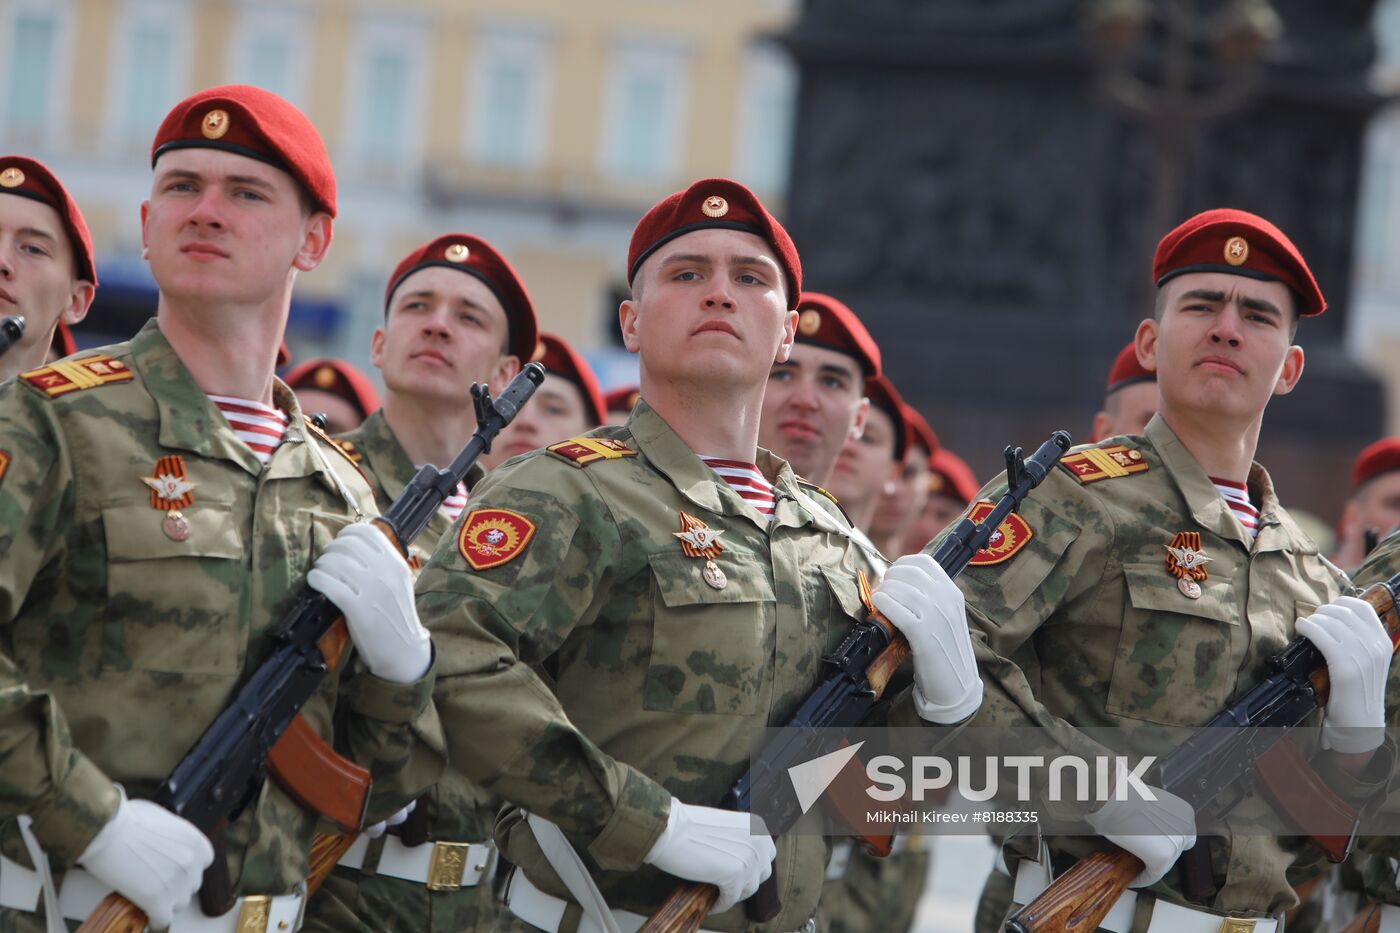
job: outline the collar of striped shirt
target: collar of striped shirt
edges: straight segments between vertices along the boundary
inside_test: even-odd
[[[1257,537],[1259,522],[1259,510],[1251,501],[1247,485],[1240,483],[1211,477],[1212,482],[1223,497],[1231,511],[1252,539]]]
[[[284,438],[289,422],[288,415],[279,409],[256,401],[221,395],[209,395],[210,400],[216,405],[238,438],[250,448],[264,466],[269,464],[276,449]]]
[[[700,459],[716,473],[752,507],[770,521],[773,520],[776,502],[774,488],[754,463],[729,459],[701,456]]]

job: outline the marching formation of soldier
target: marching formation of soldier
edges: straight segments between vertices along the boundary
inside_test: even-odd
[[[959,516],[978,518],[1008,489],[1006,476],[982,485],[883,372],[880,349],[851,307],[804,288],[801,258],[788,233],[749,190],[730,179],[704,179],[654,205],[637,223],[624,264],[631,295],[618,308],[622,342],[639,360],[640,386],[606,396],[581,355],[540,328],[526,285],[495,246],[470,233],[444,233],[404,256],[385,283],[383,323],[367,339],[385,391],[339,360],[311,360],[275,377],[296,274],[317,268],[332,245],[337,183],[318,131],[293,105],[259,88],[226,85],[189,96],[167,115],[151,147],[151,193],[141,209],[142,249],[160,294],[154,318],[127,343],[74,353],[68,327],[83,321],[99,283],[81,210],[46,166],[23,156],[0,156],[0,312],[24,315],[25,334],[0,360],[0,820],[0,930],[118,929],[90,917],[115,892],[154,928],[176,931],[721,931],[910,930],[931,854],[914,836],[879,860],[843,838],[755,832],[749,814],[719,807],[764,729],[784,724],[825,677],[824,661],[866,617],[883,619],[910,649],[868,722],[950,734],[967,727],[1037,727],[1068,752],[1088,747],[1085,728],[1202,724],[1269,672],[1270,658],[1300,635],[1325,659],[1331,689],[1301,754],[1331,795],[1358,813],[1385,809],[1397,751],[1383,729],[1400,708],[1386,626],[1355,589],[1400,574],[1400,439],[1381,440],[1361,454],[1330,561],[1284,508],[1254,454],[1266,405],[1303,378],[1297,335],[1327,304],[1302,255],[1267,219],[1225,208],[1196,215],[1162,238],[1151,268],[1158,303],[1112,366],[1090,444],[1070,450],[954,580],[932,556]],[[1313,929],[1297,910],[1330,868],[1309,837],[1200,834],[1192,805],[1159,787],[1154,799],[1084,803],[1090,836],[1009,835],[978,910],[978,929],[993,930],[1085,855],[1117,846],[1142,866],[1098,926],[1116,933]],[[343,612],[349,645],[322,646],[325,674],[283,730],[373,781],[356,826],[342,826],[281,764],[210,833],[156,801],[170,774],[279,643],[277,625],[310,588]],[[402,550],[370,521],[402,496],[425,464],[449,464],[479,428],[471,386],[503,391],[535,361],[546,371],[532,398]],[[1368,929],[1400,929],[1394,843],[1378,836],[1356,853]],[[712,908],[681,926],[649,925],[674,887],[713,885]],[[764,888],[777,898],[761,921],[751,909]]]

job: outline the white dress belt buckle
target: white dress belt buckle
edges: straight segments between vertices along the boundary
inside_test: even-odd
[[[411,847],[405,845],[398,836],[388,835],[385,839],[376,871],[381,874],[424,885],[431,891],[452,891],[479,885],[493,863],[495,847],[488,843],[433,842]],[[338,864],[356,869],[362,867],[369,841],[362,835],[342,858]]]

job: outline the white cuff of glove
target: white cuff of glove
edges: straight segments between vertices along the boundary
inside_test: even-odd
[[[945,725],[956,724],[972,716],[980,707],[984,694],[984,686],[980,678],[973,686],[972,691],[965,694],[962,699],[951,704],[945,705],[936,704],[926,698],[918,684],[914,685],[913,701],[919,717],[928,722]]]
[[[722,912],[752,895],[771,873],[776,847],[771,837],[761,830],[754,831],[755,817],[747,813],[686,804],[672,797],[667,826],[643,861],[677,877],[715,885],[721,894],[711,912]]]
[[[1326,660],[1331,686],[1323,724],[1323,745],[1342,753],[1355,754],[1372,751],[1384,742],[1386,687],[1392,652],[1391,642],[1373,607],[1363,600],[1350,596],[1341,596],[1296,623],[1297,632],[1312,642]]]
[[[1112,798],[1097,811],[1087,816],[1086,821],[1106,839],[1138,857],[1145,866],[1128,886],[1135,888],[1147,887],[1161,879],[1185,850],[1196,844],[1195,812],[1187,801],[1154,786],[1150,791],[1157,799],[1153,801],[1142,800],[1135,795],[1125,800]],[[1120,782],[1124,773],[1120,766],[1119,776]]]

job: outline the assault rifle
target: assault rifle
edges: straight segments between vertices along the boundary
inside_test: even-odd
[[[11,315],[0,319],[0,355],[2,355],[13,347],[22,338],[25,328],[25,318],[21,315]]]
[[[154,801],[191,822],[213,840],[217,856],[201,887],[201,906],[207,915],[216,916],[229,911],[234,901],[221,849],[224,830],[255,799],[268,770],[297,802],[335,821],[348,837],[361,827],[371,785],[367,770],[340,757],[298,714],[325,676],[337,666],[350,640],[341,610],[328,597],[304,585],[290,612],[266,634],[277,646],[156,791]],[[404,552],[499,434],[543,381],[544,366],[529,363],[494,402],[484,385],[471,387],[479,427],[446,470],[427,464],[374,524]],[[112,933],[143,930],[147,919],[137,906],[113,892],[81,926],[82,933]]]
[[[1279,771],[1307,764],[1283,731],[1299,725],[1327,701],[1330,681],[1321,652],[1307,639],[1300,635],[1267,662],[1273,672],[1233,705],[1220,712],[1158,764],[1153,784],[1188,801],[1199,814],[1221,803],[1227,790],[1257,773],[1261,789],[1279,806],[1282,782],[1274,777]],[[1139,859],[1124,850],[1097,852],[1078,861],[1029,904],[1006,921],[1007,933],[1058,933],[1073,930],[1094,930],[1143,867]],[[1400,641],[1400,615],[1396,602],[1400,589],[1400,574],[1369,587],[1357,595],[1375,609],[1390,636],[1393,650]],[[1313,837],[1333,861],[1340,861],[1348,851],[1351,837]],[[1325,798],[1311,795],[1312,807]]]
[[[754,786],[777,787],[788,769],[830,751],[830,734],[822,730],[858,726],[882,697],[890,679],[909,653],[909,645],[896,628],[878,612],[871,611],[865,620],[856,624],[835,652],[822,660],[831,673],[805,700],[773,744],[764,749],[755,768],[743,774],[719,805],[730,810],[750,811]],[[931,556],[950,577],[956,577],[1063,456],[1071,444],[1068,433],[1058,430],[1028,459],[1023,459],[1021,447],[1005,449],[1008,490],[979,523],[963,517]],[[718,888],[705,883],[689,883],[676,887],[638,933],[693,933],[718,899]],[[781,907],[772,876],[745,904],[750,920],[761,922],[774,918]],[[786,794],[773,811],[764,809],[768,828],[779,836],[802,816],[796,795]],[[879,846],[886,855],[889,847],[873,841],[866,847]]]

